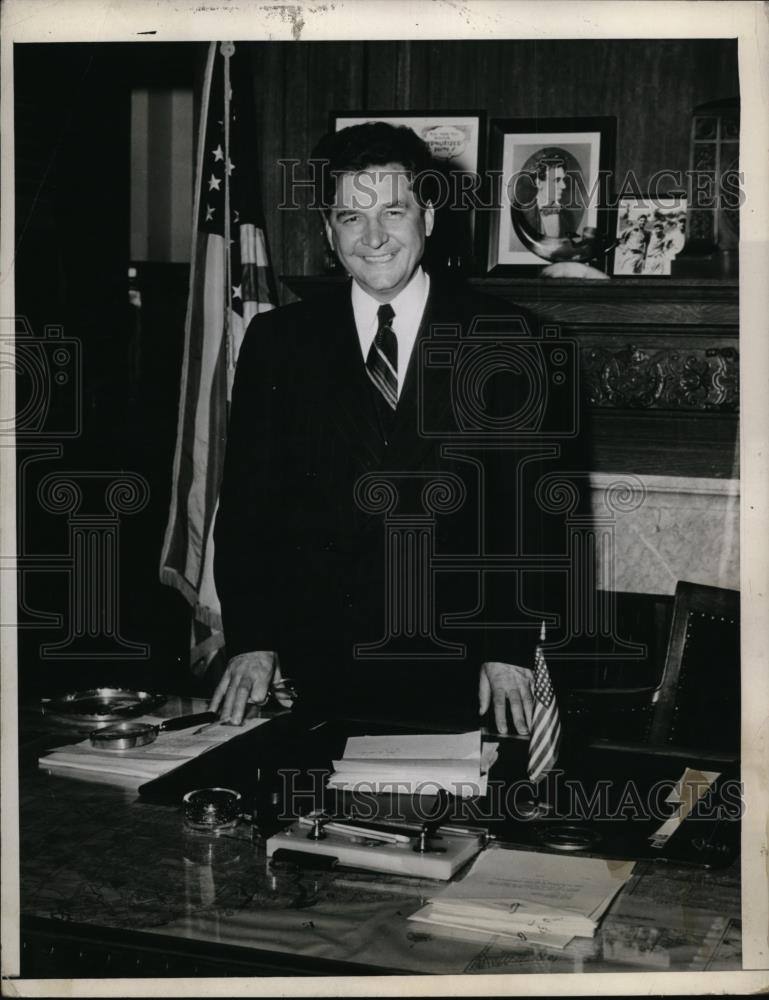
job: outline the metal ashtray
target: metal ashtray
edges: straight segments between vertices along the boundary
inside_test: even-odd
[[[79,725],[102,726],[125,719],[151,713],[166,702],[167,696],[120,688],[103,687],[71,692],[56,698],[41,698],[41,709],[44,714],[56,721]]]
[[[154,741],[157,735],[157,727],[149,724],[142,723],[122,722],[90,733],[90,744],[99,749],[105,749],[118,751],[132,749],[146,745]]]
[[[126,750],[150,744],[156,740],[160,732],[179,731],[199,724],[209,724],[218,719],[217,714],[211,711],[181,716],[158,723],[122,722],[95,730],[90,735],[91,745],[99,749],[114,750]]]
[[[236,790],[218,787],[197,789],[189,792],[183,798],[185,825],[192,829],[212,832],[236,826],[242,811],[242,797]]]

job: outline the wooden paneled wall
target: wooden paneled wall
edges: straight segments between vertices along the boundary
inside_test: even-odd
[[[277,274],[316,274],[325,270],[324,252],[317,221],[306,210],[280,211],[282,177],[277,162],[280,158],[305,159],[327,126],[330,110],[484,110],[489,117],[548,117],[613,115],[618,119],[616,167],[619,178],[633,170],[643,191],[651,175],[662,169],[684,172],[688,167],[691,109],[704,102],[738,95],[737,42],[726,39],[699,40],[515,41],[250,43],[259,120],[262,193],[273,265]]]

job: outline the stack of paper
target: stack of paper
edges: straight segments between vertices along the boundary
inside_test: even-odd
[[[40,767],[74,774],[85,773],[125,779],[151,780],[170,771],[218,745],[266,722],[266,717],[245,721],[240,727],[217,723],[191,729],[166,732],[161,730],[154,742],[128,750],[112,750],[93,747],[89,740],[60,748],[40,758],[38,762]],[[164,719],[145,716],[131,721],[158,724]]]
[[[489,848],[479,856],[466,876],[433,896],[430,903],[413,914],[410,919],[457,929],[511,936],[520,941],[563,949],[573,937],[592,937],[600,919],[616,894],[632,874],[634,863],[568,856],[548,855],[494,848]]]
[[[328,782],[328,787],[352,791],[388,792],[433,795],[443,789],[461,798],[486,794],[488,770],[496,759],[498,743],[481,743],[480,730],[461,734],[364,736],[348,738],[342,760],[332,761],[335,770]]]

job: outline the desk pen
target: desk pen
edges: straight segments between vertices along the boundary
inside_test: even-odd
[[[329,821],[323,824],[322,829],[327,832],[353,837],[363,837],[370,840],[377,840],[385,843],[409,845],[412,839],[406,835],[374,830],[366,827],[340,822]],[[314,820],[307,816],[298,818],[301,825],[310,827],[314,825]]]
[[[453,833],[469,836],[482,836],[489,840],[496,839],[496,836],[488,833],[486,829],[482,827],[467,827],[450,824],[442,824],[436,828],[436,832]],[[377,830],[381,829],[384,832],[389,832],[386,827],[391,826],[396,830],[413,829],[415,836],[419,834],[424,824],[416,822],[412,823],[407,821],[393,822],[385,820],[377,820],[372,822],[371,829]]]

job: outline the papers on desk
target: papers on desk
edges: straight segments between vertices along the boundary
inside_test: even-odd
[[[498,743],[481,743],[480,731],[459,734],[397,735],[353,737],[348,739],[342,759],[333,761],[334,771],[328,782],[328,787],[342,790],[434,795],[441,788],[459,797],[483,796],[487,789],[488,771],[496,759]]]
[[[490,847],[478,857],[465,877],[434,895],[429,904],[412,915],[411,920],[474,932],[486,932],[512,937],[519,941],[562,949],[575,937],[591,937],[612,900],[634,871],[634,862],[530,853]]]
[[[93,747],[88,739],[82,742],[62,747],[39,758],[39,766],[51,770],[76,774],[100,775],[106,778],[148,780],[158,777],[184,764],[205,752],[268,721],[265,717],[244,722],[240,727],[216,723],[194,729],[167,732],[162,730],[153,743],[127,750],[107,750]],[[132,721],[159,724],[163,719],[145,716]]]

